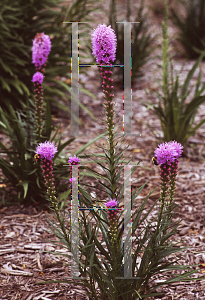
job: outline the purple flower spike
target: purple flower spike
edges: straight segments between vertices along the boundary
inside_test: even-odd
[[[39,82],[41,85],[43,83],[43,79],[45,76],[40,72],[36,72],[33,76],[32,82]]]
[[[171,141],[168,143],[166,142],[159,145],[158,146],[155,150],[154,153],[157,158],[157,161],[159,165],[167,163],[175,162],[175,160],[179,158],[181,156],[183,147],[180,143],[178,143],[175,141]]]
[[[40,145],[38,146],[37,146],[35,154],[36,153],[40,156],[40,160],[41,159],[53,160],[51,159],[54,158],[55,154],[59,151],[57,151],[57,147],[52,143],[48,141],[47,141],[43,143],[38,144]]]
[[[48,55],[49,55],[51,48],[51,42],[49,36],[44,34],[45,33],[37,33],[33,41],[32,54],[32,63],[36,64],[35,65],[35,67],[40,67],[46,63]]]
[[[77,158],[75,154],[73,157],[71,156],[68,161],[68,163],[70,163],[72,165],[78,165],[79,162],[80,164],[80,160],[78,157]]]
[[[115,60],[116,52],[117,39],[114,31],[111,27],[110,24],[107,28],[106,24],[99,24],[92,34],[92,48],[93,52],[92,53],[96,58],[97,63],[103,63],[107,64]]]

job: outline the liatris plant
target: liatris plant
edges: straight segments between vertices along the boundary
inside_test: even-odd
[[[34,88],[35,96],[36,102],[35,100],[36,114],[36,124],[37,128],[36,131],[37,139],[37,143],[39,143],[41,138],[42,128],[43,103],[43,87],[42,85],[44,76],[43,73],[44,73],[47,60],[49,54],[51,49],[51,42],[49,36],[44,34],[45,33],[37,33],[33,41],[32,54],[32,63],[34,63],[36,68],[36,72],[33,76]]]
[[[173,208],[171,204],[165,213],[162,205],[165,201],[167,193],[167,182],[171,178],[172,201],[176,176],[176,161],[181,154],[182,147],[177,142],[170,142],[167,152],[155,152],[160,164],[164,167],[161,174],[162,178],[161,209],[158,215],[158,221],[156,226],[156,219],[150,215],[159,201],[157,201],[145,211],[145,207],[150,195],[143,199],[141,203],[137,201],[137,207],[132,215],[133,223],[128,226],[134,237],[135,248],[133,255],[128,248],[124,256],[122,238],[125,224],[127,228],[127,218],[120,220],[122,213],[120,205],[122,201],[127,180],[121,185],[123,165],[132,160],[124,161],[123,154],[127,148],[121,150],[121,144],[119,140],[115,143],[113,99],[113,83],[111,77],[112,73],[110,63],[114,60],[116,40],[114,31],[104,24],[98,26],[92,35],[93,53],[101,67],[102,84],[104,95],[104,103],[108,133],[108,148],[103,147],[103,156],[107,164],[99,160],[95,162],[104,170],[105,176],[92,169],[87,168],[94,176],[100,185],[97,190],[106,192],[106,198],[103,193],[103,201],[96,197],[97,208],[93,209],[93,202],[90,194],[79,184],[79,192],[80,215],[79,228],[79,247],[80,257],[78,263],[79,271],[81,275],[77,281],[72,280],[74,284],[81,285],[91,300],[133,300],[157,296],[161,294],[156,292],[157,287],[173,282],[187,280],[194,271],[186,266],[179,266],[178,269],[190,271],[179,275],[171,274],[171,280],[168,274],[177,268],[176,261],[171,255],[181,250],[176,243],[170,242],[170,237],[176,233],[176,225],[172,225],[172,230],[166,231],[172,220],[166,216],[171,215]],[[68,249],[72,250],[70,237],[71,233],[68,217],[59,219],[57,214],[58,221],[55,225],[52,221],[49,222],[53,232]],[[143,188],[143,186],[132,191],[131,204]],[[85,210],[89,210],[93,218],[86,217]],[[77,158],[70,158],[70,163],[77,164]],[[132,246],[127,234],[125,244]],[[170,174],[168,162],[174,165]],[[123,274],[123,263],[124,267],[128,274]],[[99,231],[101,240],[97,240]],[[160,283],[155,282],[155,278],[159,279]],[[95,224],[90,221],[94,218]],[[93,154],[94,158],[99,156]],[[129,264],[126,258],[130,259]]]

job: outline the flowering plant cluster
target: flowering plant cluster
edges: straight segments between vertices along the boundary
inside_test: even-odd
[[[155,291],[158,285],[153,283],[153,278],[173,269],[172,261],[163,259],[181,249],[169,241],[175,231],[168,231],[172,225],[173,198],[179,158],[181,156],[183,147],[180,143],[173,141],[159,145],[155,150],[155,156],[161,170],[160,174],[161,180],[161,205],[158,215],[157,221],[148,219],[156,204],[151,207],[148,213],[144,211],[149,195],[139,203],[133,214],[133,224],[128,224],[130,220],[120,208],[125,192],[125,184],[121,185],[123,167],[118,167],[119,163],[125,163],[123,156],[124,151],[116,138],[115,130],[113,92],[112,65],[109,64],[114,61],[116,50],[116,36],[110,26],[100,24],[92,35],[93,54],[100,65],[101,69],[102,86],[104,95],[104,105],[108,135],[108,148],[102,147],[107,166],[99,160],[95,162],[104,170],[106,177],[93,170],[89,169],[101,187],[98,191],[105,190],[107,197],[102,201],[96,197],[97,206],[93,210],[93,202],[89,193],[78,183],[78,203],[75,203],[76,199],[72,199],[71,227],[69,221],[59,212],[53,174],[53,159],[58,150],[54,144],[48,141],[39,144],[36,149],[36,153],[41,161],[42,172],[50,199],[58,222],[54,224],[50,221],[51,228],[65,246],[71,251],[75,261],[72,265],[78,268],[83,279],[78,283],[84,287],[90,299],[130,300],[146,298],[156,295]],[[37,35],[34,50],[35,54],[33,59],[39,71],[50,50],[48,38],[43,35],[42,39]],[[137,245],[134,252],[131,251],[132,241],[123,238],[124,227],[126,228],[127,236],[131,238],[131,233],[135,236]],[[80,159],[75,155],[68,159],[71,172],[79,165]],[[71,241],[76,233],[74,229],[79,228],[80,247],[73,249],[72,243],[78,246],[78,233],[75,242]],[[138,187],[131,194],[132,203],[143,187],[138,191]],[[89,212],[95,220],[95,225],[91,224],[91,219],[85,214],[85,210],[89,210]],[[164,210],[169,185],[170,201]],[[103,238],[104,246],[98,240],[99,230]],[[182,274],[183,279],[188,277],[193,271]],[[72,190],[72,183],[78,180],[72,177],[69,181]],[[162,284],[168,284],[170,280],[164,280]],[[79,211],[82,221],[78,223]],[[41,75],[37,74],[36,78],[40,81]],[[175,280],[182,280],[178,274]],[[104,206],[100,205],[100,201],[106,204]],[[45,43],[41,42],[44,37]],[[74,215],[76,220],[72,219]]]

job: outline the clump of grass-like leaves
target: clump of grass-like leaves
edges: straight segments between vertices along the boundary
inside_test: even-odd
[[[7,205],[25,201],[25,203],[45,203],[45,195],[46,195],[41,171],[38,164],[35,164],[34,156],[34,152],[36,136],[33,130],[35,127],[35,117],[33,104],[31,100],[27,105],[27,111],[15,111],[10,105],[8,113],[0,109],[1,122],[0,124],[6,140],[10,141],[6,144],[0,141],[0,151],[1,155],[0,160],[0,167],[4,176],[2,179],[5,186],[5,192],[2,196],[0,204],[3,205]],[[43,134],[45,140],[50,138],[52,129],[51,124],[51,116],[49,107],[47,103],[47,117]],[[61,145],[60,140],[58,146],[59,150],[72,142],[75,139],[73,138]],[[68,172],[61,167],[61,175],[68,176]]]
[[[160,121],[163,134],[162,139],[165,141],[176,140],[182,144],[185,145],[189,137],[195,134],[197,130],[205,121],[205,119],[201,120],[198,124],[194,124],[196,114],[200,105],[205,101],[205,97],[204,93],[205,89],[205,85],[201,83],[201,69],[198,75],[197,82],[195,88],[194,95],[190,96],[193,88],[190,88],[190,83],[197,68],[204,57],[204,53],[200,55],[200,56],[188,73],[186,78],[181,85],[178,74],[175,78],[173,75],[173,66],[168,54],[168,46],[167,23],[168,9],[165,5],[165,19],[162,24],[163,38],[163,51],[162,74],[162,84],[160,92],[156,92],[155,94],[158,99],[158,103],[149,105],[151,103],[142,101],[146,107],[151,107],[152,111],[157,115]]]
[[[162,206],[157,216],[150,219],[150,215],[157,209],[159,199],[151,206],[147,206],[149,198],[152,192],[141,201],[135,200],[146,184],[145,182],[140,188],[137,187],[132,194],[132,209],[135,204],[137,207],[132,214],[132,230],[133,242],[132,261],[131,278],[125,278],[123,274],[124,262],[123,255],[129,255],[123,249],[123,233],[124,229],[127,225],[123,215],[123,197],[124,189],[130,179],[128,177],[124,187],[122,183],[124,163],[128,163],[131,161],[123,158],[123,151],[118,136],[118,142],[115,143],[114,161],[115,167],[114,173],[110,170],[111,158],[109,150],[103,147],[104,156],[100,163],[98,155],[96,164],[104,170],[105,176],[88,168],[88,170],[94,174],[91,178],[96,177],[95,185],[99,184],[102,188],[97,191],[107,193],[107,197],[111,197],[113,183],[111,177],[117,184],[115,192],[116,197],[119,201],[119,206],[122,210],[117,217],[117,227],[116,248],[114,253],[112,246],[108,215],[104,201],[96,197],[94,207],[92,197],[80,183],[79,189],[79,260],[72,251],[71,226],[71,211],[67,209],[63,211],[53,211],[57,222],[49,221],[51,231],[57,236],[60,241],[55,244],[65,247],[72,252],[76,262],[78,262],[80,277],[61,281],[82,286],[89,298],[96,300],[102,299],[119,300],[127,300],[142,299],[162,295],[157,289],[170,283],[182,281],[190,280],[190,275],[195,272],[191,267],[178,265],[178,260],[181,258],[179,252],[183,250],[177,243],[172,241],[172,236],[176,233],[178,224],[173,222],[174,212],[176,205],[172,204]],[[172,270],[180,270],[180,274],[173,274]],[[72,256],[64,254],[69,262]],[[134,167],[131,173],[133,175],[134,171],[138,167]],[[117,168],[118,163],[123,164]],[[124,243],[129,243],[126,238]],[[158,279],[156,282],[154,278]]]

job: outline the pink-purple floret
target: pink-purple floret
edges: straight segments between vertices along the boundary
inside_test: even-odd
[[[58,151],[56,146],[52,143],[48,141],[43,142],[45,143],[41,143],[37,146],[36,151],[35,153],[39,155],[41,160],[42,159],[52,160],[52,157],[53,159],[55,155]]]
[[[169,141],[171,142],[166,142],[159,145],[158,146],[155,150],[154,153],[157,159],[157,161],[159,165],[167,163],[175,162],[181,155],[183,151],[183,146],[175,141]]]
[[[49,36],[44,34],[45,33],[37,33],[33,41],[32,54],[32,63],[36,64],[35,65],[35,67],[39,67],[43,66],[46,62],[51,49],[51,42]]]
[[[78,165],[79,162],[80,164],[80,160],[78,157],[77,158],[75,154],[73,157],[71,156],[68,161],[68,163],[70,163],[72,165]]]
[[[105,206],[106,204],[106,207],[116,207],[118,203],[116,200],[117,199],[111,199],[110,201],[106,202]]]
[[[92,34],[92,48],[93,52],[92,53],[96,58],[97,63],[103,63],[107,64],[114,61],[116,57],[116,51],[117,39],[114,31],[111,27],[110,24],[107,28],[106,24],[99,24]]]
[[[44,75],[40,72],[37,71],[33,76],[32,82],[39,82],[41,85],[43,82]]]
[[[76,182],[76,178],[70,178],[69,181],[70,183],[75,182]]]

